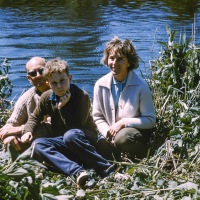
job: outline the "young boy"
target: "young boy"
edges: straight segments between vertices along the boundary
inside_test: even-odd
[[[109,162],[96,152],[95,145],[97,141],[97,136],[96,127],[90,114],[90,100],[88,94],[73,84],[70,84],[72,80],[72,76],[69,74],[67,62],[59,59],[55,59],[47,62],[43,75],[48,79],[51,89],[53,89],[42,94],[40,101],[33,114],[29,119],[25,126],[25,131],[21,139],[21,141],[25,143],[31,141],[33,137],[33,131],[39,124],[44,115],[48,114],[51,118],[52,128],[55,136],[48,138],[39,138],[34,141],[34,146],[35,146],[33,154],[34,158],[47,162],[58,169],[62,173],[68,176],[74,176],[77,180],[77,185],[84,186],[86,182],[90,177],[86,170],[87,169],[94,169],[100,176],[105,177],[109,175],[113,171],[112,166]]]

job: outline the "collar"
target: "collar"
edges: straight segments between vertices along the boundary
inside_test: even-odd
[[[122,84],[122,85],[126,83],[128,75],[124,78],[124,80],[120,82],[118,80],[117,81],[113,75],[112,81],[112,84],[117,85],[118,84]]]
[[[53,92],[52,93],[49,98],[49,100],[53,101],[58,102],[60,101],[60,97],[58,96]]]
[[[140,80],[139,75],[135,74],[137,73],[132,70],[128,72],[127,78],[126,85],[138,85],[140,84]],[[113,76],[111,71],[110,73],[106,74],[106,75],[99,79],[98,83],[100,86],[107,87],[109,89],[111,89],[111,87]]]
[[[52,92],[49,98],[49,100],[56,102],[59,102],[60,101],[60,97],[53,92],[53,89]],[[70,100],[71,102],[71,99],[75,98],[74,97],[74,89],[75,85],[74,84],[70,84],[70,89],[71,95]]]

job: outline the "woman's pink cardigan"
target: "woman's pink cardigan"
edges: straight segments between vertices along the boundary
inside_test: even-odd
[[[106,137],[110,126],[116,122],[125,124],[125,127],[132,127],[140,129],[150,129],[154,127],[156,120],[154,106],[152,98],[152,94],[147,83],[143,78],[138,75],[133,71],[130,71],[128,75],[127,81],[119,99],[118,105],[118,109],[116,111],[115,108],[114,103],[111,92],[112,73],[111,72],[107,74],[101,78],[97,81],[94,87],[93,108],[93,118],[97,126],[100,133],[105,137]]]

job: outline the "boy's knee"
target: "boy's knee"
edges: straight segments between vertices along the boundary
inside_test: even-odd
[[[33,145],[39,144],[43,143],[43,138],[38,138],[33,141],[34,144]]]
[[[47,143],[45,142],[44,142],[43,138],[37,138],[39,139],[35,139],[32,145],[32,147],[34,151],[34,152],[38,152],[43,149],[43,145]]]
[[[81,131],[77,129],[70,129],[72,130],[68,130],[65,134],[64,133],[63,140],[65,144],[69,143],[67,144],[72,143],[73,143],[73,141],[77,140],[79,138],[82,131]]]

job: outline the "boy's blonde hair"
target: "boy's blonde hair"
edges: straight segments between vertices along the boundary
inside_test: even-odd
[[[51,76],[52,74],[57,73],[61,73],[66,72],[67,75],[69,75],[69,69],[68,69],[69,67],[67,62],[58,58],[54,59],[53,59],[47,62],[43,73],[43,76],[47,78]]]
[[[139,57],[138,56],[136,52],[136,50],[132,43],[132,41],[125,39],[126,40],[122,40],[116,36],[114,36],[106,45],[106,47],[104,51],[102,60],[101,61],[104,65],[108,66],[108,58],[110,53],[114,51],[114,52],[118,52],[121,55],[126,56],[130,65],[131,66],[127,69],[130,70],[138,68]]]

